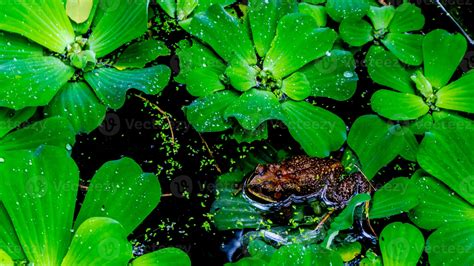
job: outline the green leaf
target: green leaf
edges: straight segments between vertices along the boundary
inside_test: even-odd
[[[328,28],[318,28],[314,27],[313,18],[303,14],[293,13],[283,17],[279,22],[276,35],[271,47],[266,56],[263,65],[264,69],[269,69],[277,80],[285,77],[312,61],[323,56],[326,52],[330,51],[336,39],[337,35],[334,31]],[[307,43],[312,43],[316,44],[313,48],[308,49]]]
[[[177,0],[177,18],[178,20],[182,20],[186,19],[188,15],[192,13],[194,9],[198,6],[199,2],[199,0]]]
[[[148,40],[144,40],[133,44],[127,47],[123,53],[119,56],[118,60],[114,65],[117,69],[122,70],[126,68],[143,68],[146,64],[151,62],[160,56],[170,55],[170,51],[162,41],[150,39]]]
[[[315,5],[304,3],[299,3],[298,6],[298,11],[303,14],[309,15],[313,17],[317,27],[325,27],[327,23],[327,17],[326,8],[323,6]]]
[[[119,222],[107,217],[93,217],[83,222],[74,235],[68,252],[61,265],[127,265],[132,256],[132,246],[128,241],[126,232]]]
[[[410,93],[414,94],[413,84],[411,78],[411,74],[401,65],[396,57],[392,54],[384,50],[382,47],[372,46],[369,50],[367,54],[366,59],[367,69],[369,74],[373,81],[377,83],[388,87],[401,92]]]
[[[76,23],[73,21],[71,21],[73,27],[75,32],[76,32],[76,36],[78,35],[82,35],[87,33],[91,25],[94,20],[96,12],[100,5],[101,0],[92,0],[92,7],[89,15],[86,21],[81,23]]]
[[[392,161],[400,152],[405,146],[405,142],[403,136],[403,132],[400,125],[396,124],[389,124],[376,115],[365,115],[358,118],[353,124],[347,140],[349,145],[357,155],[361,163],[364,174],[370,179],[374,177],[380,169]]]
[[[410,224],[398,222],[394,222],[385,227],[380,235],[380,241],[379,243],[382,255],[383,263],[384,266],[392,266],[404,265],[408,266],[413,265],[413,266],[417,265],[423,251],[425,243],[423,235],[417,228]]]
[[[268,139],[268,127],[267,123],[262,123],[261,125],[256,128],[258,129],[252,130],[247,130],[242,127],[238,125],[234,126],[234,130],[231,136],[234,139],[239,143],[244,143],[242,142],[251,143],[255,141],[264,140]]]
[[[26,108],[21,110],[15,111],[11,109],[4,108],[0,108],[0,138],[4,137],[7,133],[32,117],[36,111],[36,108]]]
[[[272,41],[275,37],[278,21],[285,15],[291,12],[291,2],[289,1],[274,0],[265,2],[260,0],[251,0],[249,3],[249,9],[248,14],[252,36],[256,51],[260,57],[264,57],[267,52],[270,48]]]
[[[225,89],[225,85],[221,81],[221,75],[215,72],[214,72],[207,68],[203,68],[201,69],[196,69],[187,74],[185,84],[186,82],[186,88],[189,93],[193,96],[198,97],[209,95],[215,92],[220,91]]]
[[[467,40],[460,34],[451,34],[444,30],[438,29],[427,34],[424,39],[423,44],[424,72],[425,76],[435,88],[440,88],[447,84],[467,51]]]
[[[40,106],[47,105],[62,86],[73,76],[74,72],[73,68],[64,64],[59,58],[46,57],[39,57],[9,61],[0,65],[0,97],[0,106],[11,108],[17,110],[32,106]]]
[[[405,144],[405,146],[400,152],[400,156],[406,160],[414,162],[418,161],[417,160],[416,156],[419,148],[419,144],[417,139],[415,135],[409,127],[405,126],[401,128]]]
[[[66,119],[59,117],[53,117],[45,119],[13,132],[9,134],[0,140],[0,151],[9,151],[27,149],[35,149],[41,145],[58,146],[58,147],[71,149],[75,142],[75,132],[73,128]]]
[[[254,130],[265,121],[275,119],[280,120],[283,118],[279,101],[272,92],[254,89],[252,89],[242,94],[236,101],[235,101],[227,107],[224,113],[224,119],[231,117],[235,118],[244,129],[249,130]]]
[[[180,71],[179,75],[175,79],[176,81],[182,83],[187,83],[188,75],[194,71],[198,70],[200,72],[213,72],[216,74],[204,74],[207,76],[219,77],[225,72],[226,66],[212,51],[205,46],[198,42],[194,40],[192,47],[187,41],[183,41],[179,43],[179,47],[177,51],[177,54],[179,58],[180,67]],[[217,80],[215,77],[214,79],[216,82]]]
[[[0,265],[4,265],[2,260],[3,256],[2,255],[2,251],[6,253],[9,258],[17,261],[26,260],[26,258],[22,248],[16,232],[9,215],[8,215],[7,211],[2,203],[0,201],[0,248],[1,246],[0,253]]]
[[[459,196],[453,192],[439,181],[431,177],[421,177],[414,180],[417,187],[417,191],[419,203],[413,210],[410,218],[418,227],[429,230],[435,229],[448,224],[453,225],[459,222],[474,220],[474,207]],[[463,183],[465,190],[472,193],[472,184]]]
[[[327,248],[330,248],[332,240],[338,235],[340,231],[349,229],[353,227],[354,222],[354,218],[356,211],[356,207],[360,206],[371,199],[370,195],[366,193],[358,194],[352,197],[345,207],[341,213],[336,216],[336,217],[331,223],[330,227],[322,244]]]
[[[91,35],[88,40],[89,48],[96,53],[97,58],[104,57],[124,44],[137,38],[144,34],[147,30],[148,16],[148,0],[140,0],[134,1],[132,5],[128,4],[128,0],[118,0],[113,3],[101,4],[99,8],[103,10],[101,16],[96,16]]]
[[[216,132],[223,131],[231,127],[231,123],[224,118],[224,112],[227,107],[239,99],[238,95],[230,91],[224,91],[218,92],[197,99],[188,106],[184,108],[187,118],[191,125],[199,132]]]
[[[72,27],[66,14],[63,4],[61,0],[53,0],[49,1],[12,1],[2,6],[2,19],[0,22],[0,30],[17,33],[47,48],[52,51],[59,53],[63,53],[68,45],[74,42],[75,35]]]
[[[451,83],[446,86],[441,88],[436,94],[437,97],[436,106],[442,108],[459,111],[465,112],[474,113],[474,107],[472,103],[474,102],[474,71],[470,71],[465,74],[459,79]]]
[[[101,68],[85,74],[84,78],[94,90],[98,98],[109,107],[116,109],[122,107],[125,102],[126,94],[129,89],[135,89],[143,92],[147,94],[156,95],[164,89],[170,79],[171,71],[167,66],[161,65],[151,67],[142,69],[126,70],[122,71],[110,68]]]
[[[236,89],[240,91],[246,91],[252,88],[257,86],[257,76],[258,72],[256,68],[250,66],[246,61],[241,58],[237,57],[231,61],[225,72],[226,75],[230,80],[231,85]]]
[[[389,32],[401,33],[420,30],[424,27],[425,19],[421,12],[421,9],[414,4],[408,3],[404,3],[396,8],[395,13],[391,22],[389,26]]]
[[[371,99],[371,105],[373,110],[380,115],[389,119],[394,120],[409,120],[416,119],[428,113],[430,109],[423,99],[415,94],[407,93],[396,92],[388,90],[377,90],[373,95]]]
[[[397,57],[401,61],[406,64],[416,66],[421,64],[423,60],[422,47],[423,39],[424,37],[422,35],[405,33],[389,33],[381,41],[389,51]]]
[[[311,95],[311,89],[310,84],[305,74],[300,72],[296,72],[287,78],[283,80],[281,91],[287,95],[293,100],[300,101],[305,99]]]
[[[253,46],[244,28],[237,19],[226,12],[222,6],[218,5],[213,5],[204,13],[197,14],[192,21],[189,29],[190,33],[212,47],[216,53],[222,57],[225,61],[229,62],[236,57],[240,57],[246,60],[250,64],[256,64],[256,58]]]
[[[425,134],[418,153],[418,162],[423,169],[443,182],[465,199],[472,204],[474,203],[474,195],[472,188],[474,181],[474,150],[470,148],[474,137],[474,122],[467,119],[455,117],[450,117],[436,122],[430,132]]]
[[[463,265],[474,265],[474,222],[470,220],[464,222],[449,224],[442,227],[433,233],[428,237],[426,250],[428,254],[428,258],[431,265],[446,265],[450,266]]]
[[[83,82],[76,82],[72,83],[67,83],[45,109],[45,113],[49,116],[59,116],[67,118],[77,133],[90,133],[100,125],[105,117],[106,107],[100,103],[99,99],[94,94],[91,90],[88,85]]]
[[[177,5],[176,0],[157,0],[158,5],[166,12],[166,14],[173,18],[175,18]]]
[[[183,266],[191,266],[191,262],[187,254],[181,250],[177,248],[165,248],[141,256],[132,261],[131,266],[152,266],[156,265],[165,266],[172,266],[176,265]]]
[[[369,0],[328,0],[326,3],[327,12],[331,18],[337,22],[341,22],[344,19],[350,17],[360,18],[364,16],[368,11],[370,7]]]
[[[276,251],[273,255],[269,264],[269,266],[278,266],[282,265],[295,266],[318,265],[344,265],[342,260],[339,255],[335,252],[331,250],[324,249],[315,245],[311,246],[306,246],[302,244],[292,244],[285,246],[283,246]]]
[[[373,29],[371,25],[367,21],[357,18],[350,17],[350,18],[345,19],[340,23],[339,29],[340,37],[347,43],[352,46],[362,46],[367,43],[374,39],[373,34]]]
[[[358,77],[355,71],[355,61],[351,52],[340,50],[332,50],[328,55],[304,67],[301,72],[306,75],[312,89],[311,96],[318,97],[325,97],[341,101],[350,99],[356,91]]]
[[[419,135],[424,135],[424,133],[430,130],[433,124],[433,117],[429,114],[427,114],[412,122],[404,126],[410,129],[414,134]]]
[[[4,32],[0,32],[0,64],[6,63],[13,60],[25,59],[32,58],[43,57],[43,48],[36,44],[31,42],[27,39],[20,36],[16,34],[11,34]]]
[[[378,190],[374,194],[369,214],[370,219],[384,218],[403,213],[403,212],[407,212],[413,208],[418,204],[418,190],[411,180],[405,177],[399,177],[391,180]]]
[[[75,222],[75,228],[79,227],[81,223],[92,217],[109,217],[119,222],[123,227],[126,236],[132,233],[135,228],[143,222],[143,221],[159,203],[161,195],[161,190],[159,180],[154,174],[144,173],[138,164],[130,158],[126,157],[116,161],[110,161],[104,164],[95,174],[88,189],[84,202]]]
[[[0,264],[6,266],[13,266],[15,265],[14,261],[4,250],[0,249]]]
[[[373,25],[374,25],[374,29],[377,30],[387,29],[395,14],[395,9],[393,6],[389,5],[387,6],[383,6],[379,7],[375,6],[371,6],[369,10],[367,15],[370,19]]]
[[[218,4],[224,7],[228,6],[236,2],[236,0],[198,0],[199,4],[198,5],[194,11],[195,14],[205,11],[212,5]]]
[[[86,21],[90,15],[93,7],[93,0],[67,0],[66,3],[66,12],[69,18],[75,22],[78,23],[82,23]]]
[[[263,221],[263,219],[260,214],[242,195],[242,193],[236,193],[235,186],[241,183],[246,173],[235,171],[220,176],[217,178],[216,185],[217,194],[216,199],[212,205],[211,210],[215,215],[214,218],[214,223],[219,231],[226,230],[248,228],[258,228]]]
[[[29,263],[40,265],[58,265],[66,253],[71,239],[71,231],[79,179],[79,174],[77,166],[64,149],[52,147],[41,147],[35,151],[26,150],[1,153],[3,159],[0,165],[0,174],[3,184],[0,188],[0,197],[10,217]]]
[[[303,101],[301,102],[287,101],[281,105],[284,115],[283,123],[287,126],[290,133],[295,140],[300,143],[305,152],[310,156],[325,157],[329,156],[330,152],[339,149],[346,140],[346,128],[343,120],[336,115],[326,110]]]

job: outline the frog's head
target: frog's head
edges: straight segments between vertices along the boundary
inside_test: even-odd
[[[265,202],[276,202],[284,197],[283,192],[284,179],[285,171],[277,164],[270,164],[266,165],[258,165],[254,171],[249,177],[246,181],[245,185],[245,189],[248,194],[253,197]]]

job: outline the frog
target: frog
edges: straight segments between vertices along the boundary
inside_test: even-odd
[[[264,211],[273,210],[279,210],[295,204],[316,200],[323,202],[327,206],[337,210],[343,208],[354,195],[361,193],[367,193],[371,191],[371,186],[368,180],[361,172],[357,172],[350,174],[345,174],[345,169],[341,162],[335,159],[310,157],[305,155],[297,155],[276,163],[261,164],[257,165],[255,169],[245,180],[243,186],[243,196],[253,205],[259,209]]]

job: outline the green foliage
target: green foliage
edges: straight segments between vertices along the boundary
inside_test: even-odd
[[[5,6],[4,13],[5,17],[0,24],[1,37],[0,44],[0,107],[7,107],[18,111],[28,107],[46,106],[46,116],[62,116],[71,121],[77,133],[89,133],[101,123],[105,115],[106,107],[119,108],[123,105],[126,91],[133,88],[151,94],[158,94],[169,81],[171,72],[167,66],[157,66],[140,70],[115,70],[109,67],[107,56],[123,45],[143,35],[147,29],[148,0],[140,0],[130,6],[124,0],[100,4],[96,1],[81,1],[69,0],[65,2],[58,0],[31,3],[13,2]],[[118,68],[134,67],[141,68],[158,57],[167,54],[161,43],[156,43],[160,48],[143,51],[137,48],[138,44],[133,45],[118,57]],[[90,29],[91,33],[83,36]]]
[[[161,195],[159,182],[154,175],[144,173],[133,160],[126,158],[104,164],[93,178],[75,225],[73,227],[73,221],[79,178],[79,172],[77,166],[64,149],[50,146],[42,146],[35,150],[8,151],[3,153],[0,165],[0,171],[4,184],[0,189],[0,199],[2,204],[0,210],[0,218],[3,228],[1,241],[10,241],[1,246],[11,247],[4,251],[17,261],[27,261],[31,263],[43,265],[127,265],[132,256],[132,247],[126,238],[157,205]],[[139,260],[136,265],[147,265],[145,261],[168,261],[174,258],[183,260],[183,254],[178,252],[171,253],[161,252],[153,255],[153,258]],[[134,196],[129,193],[139,194]]]
[[[194,37],[192,45],[182,42],[177,53],[180,59],[181,71],[176,80],[187,85],[188,92],[199,98],[186,108],[187,118],[197,131],[204,132],[224,131],[229,128],[243,128],[249,134],[241,134],[238,129],[235,138],[241,141],[260,139],[266,135],[259,132],[251,133],[257,129],[266,128],[269,120],[281,120],[288,128],[291,134],[309,155],[323,157],[328,156],[330,152],[339,149],[347,137],[344,123],[340,118],[326,110],[304,101],[310,96],[327,97],[339,100],[347,100],[354,94],[357,78],[354,61],[350,53],[332,48],[337,36],[332,29],[315,26],[315,18],[307,12],[300,13],[296,7],[296,1],[284,1],[272,0],[267,3],[260,1],[250,1],[248,8],[248,15],[239,19],[228,13],[223,7],[216,5],[212,6],[205,12],[195,15],[188,30]],[[307,49],[308,42],[317,44]],[[210,46],[211,50],[202,44]]]
[[[382,231],[380,235],[380,243],[379,243],[383,261],[383,265],[391,266],[400,265],[417,265],[418,261],[420,258],[425,245],[425,241],[421,232],[413,225],[399,222],[395,222],[386,226]]]
[[[378,45],[382,45],[401,61],[406,64],[413,65],[419,65],[423,62],[421,45],[423,40],[423,36],[418,34],[413,34],[408,32],[418,31],[422,29],[424,25],[425,19],[421,13],[421,9],[414,4],[404,3],[395,8],[392,6],[383,6],[379,7],[366,5],[360,9],[366,11],[356,15],[349,16],[342,21],[339,28],[341,38],[351,46],[362,46],[369,42],[374,41]],[[364,19],[360,18],[360,14],[364,15],[366,13],[372,25]]]

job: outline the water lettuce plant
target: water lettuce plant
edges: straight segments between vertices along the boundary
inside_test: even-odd
[[[444,30],[437,29],[427,34],[422,41],[423,61],[423,68],[417,69],[405,68],[394,55],[380,47],[372,46],[366,56],[368,73],[374,82],[393,90],[383,89],[376,91],[371,97],[371,108],[384,119],[371,115],[359,117],[354,123],[349,134],[348,143],[359,157],[363,168],[370,179],[383,167],[399,155],[408,160],[415,161],[418,148],[418,142],[415,135],[424,135],[431,127],[434,121],[442,119],[454,112],[469,113],[474,112],[471,104],[474,100],[473,87],[473,72],[469,71],[453,82],[449,82],[460,63],[467,50],[467,41],[461,34],[451,34]]]
[[[236,2],[236,0],[157,0],[158,4],[167,15],[172,19],[176,20],[179,25],[186,30],[188,28],[193,16],[194,15],[204,11],[209,7],[216,4],[224,6],[224,7],[232,4]]]
[[[113,67],[115,62],[107,57],[112,53],[125,44],[142,36],[147,30],[147,19],[149,0],[134,1],[132,5],[123,0],[111,2],[99,1],[52,0],[30,2],[14,1],[2,6],[2,18],[0,25],[0,106],[16,110],[32,107],[45,106],[45,115],[50,116],[63,116],[69,120],[77,132],[90,132],[102,122],[108,107],[115,109],[120,108],[124,103],[127,90],[133,88],[149,94],[157,94],[164,88],[170,77],[170,70],[167,66],[161,65],[146,67],[130,65]],[[161,42],[151,40],[144,40],[135,46],[147,46],[146,50],[155,50],[155,56],[148,59],[144,56],[138,58],[135,47],[126,50],[118,57],[118,61],[136,60],[150,62],[163,52]]]
[[[41,265],[127,265],[132,258],[132,247],[127,238],[133,231],[159,203],[161,195],[160,183],[155,175],[143,172],[133,160],[126,158],[104,164],[96,173],[87,189],[87,193],[81,208],[74,221],[76,200],[79,184],[79,172],[75,163],[64,149],[50,146],[42,146],[35,150],[24,150],[3,152],[0,164],[0,173],[3,179],[3,185],[0,189],[0,248],[3,262],[7,261],[6,265],[24,262]],[[184,252],[171,248],[157,251],[135,259],[130,265],[190,265],[189,259]]]
[[[349,99],[354,93],[357,80],[354,61],[351,53],[333,48],[337,35],[332,29],[318,27],[316,19],[312,16],[298,12],[298,5],[296,1],[268,0],[270,1],[250,1],[246,15],[240,19],[233,16],[219,5],[213,5],[205,12],[195,15],[189,27],[189,31],[193,36],[192,45],[187,42],[182,42],[178,53],[181,71],[176,80],[184,84],[191,95],[198,97],[195,101],[185,108],[186,116],[195,129],[200,132],[218,132],[233,128],[235,139],[242,141],[250,141],[267,138],[268,134],[269,120],[279,120],[285,125],[295,140],[299,142],[307,154],[322,157],[339,148],[346,140],[346,130],[344,122],[338,116],[312,103],[312,97],[326,97],[341,101]],[[314,44],[308,48],[308,43]]]
[[[370,6],[367,15],[371,24],[362,18],[356,17],[349,17],[343,20],[339,27],[340,37],[351,46],[359,47],[371,42],[381,46],[387,49],[403,63],[411,65],[420,65],[422,62],[422,50],[421,46],[423,39],[422,34],[413,34],[409,32],[421,30],[424,25],[425,19],[420,10],[416,5],[406,2],[395,8],[396,7],[390,5],[386,6]]]

